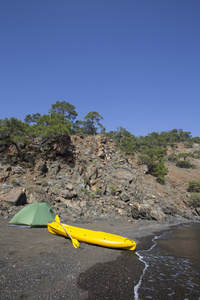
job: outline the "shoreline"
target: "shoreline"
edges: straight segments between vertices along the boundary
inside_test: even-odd
[[[98,263],[93,266],[89,269],[79,275],[77,282],[78,286],[87,291],[88,295],[85,299],[90,300],[97,300],[110,299],[108,300],[134,299],[134,287],[139,281],[141,275],[142,275],[144,267],[144,263],[140,261],[138,256],[134,252],[134,256],[130,251],[121,251],[120,255],[116,259],[112,261],[102,263]],[[150,249],[154,235],[148,235],[150,236],[138,238],[141,248],[142,249]]]
[[[95,299],[133,299],[134,295],[134,287],[138,282],[143,271],[144,265],[138,258],[135,252],[142,249],[149,249],[153,243],[152,240],[156,235],[175,227],[194,222],[166,223],[159,223],[155,221],[141,220],[130,222],[100,221],[92,223],[81,224],[73,223],[74,226],[103,231],[121,235],[136,241],[137,245],[135,251],[119,250],[99,247],[92,245],[81,243],[80,248],[76,249],[73,247],[69,239],[64,238],[50,234],[46,228],[34,228],[30,229],[24,228],[6,226],[9,220],[4,219],[1,215],[0,220],[0,279],[2,288],[0,292],[0,298],[5,300],[18,299],[86,299],[90,300]]]
[[[121,251],[120,255],[113,261],[106,262],[102,263],[98,263],[93,266],[85,272],[81,273],[79,276],[77,283],[80,287],[88,292],[88,296],[83,300],[101,300],[105,299],[114,300],[127,300],[134,299],[134,288],[139,282],[141,276],[146,265],[141,261],[136,253],[137,251],[150,249],[154,243],[153,240],[155,236],[159,236],[168,231],[177,228],[181,224],[169,226],[166,223],[167,227],[160,231],[156,231],[146,236],[141,236],[137,238],[137,246],[134,255],[131,254],[131,251]]]

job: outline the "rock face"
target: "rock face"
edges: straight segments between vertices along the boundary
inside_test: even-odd
[[[159,221],[170,221],[176,218],[185,218],[193,220],[199,219],[199,209],[190,209],[187,205],[187,185],[190,180],[200,180],[200,166],[199,159],[196,163],[197,168],[193,170],[181,170],[169,162],[167,166],[169,170],[166,185],[161,185],[156,182],[154,177],[144,172],[144,166],[140,166],[137,162],[137,155],[127,158],[118,150],[112,140],[101,135],[82,137],[72,136],[70,141],[63,141],[62,149],[54,143],[48,145],[49,150],[39,152],[35,144],[30,144],[26,149],[27,159],[23,162],[18,161],[8,164],[4,158],[0,162],[0,213],[6,217],[12,217],[24,204],[45,201],[58,213],[62,221],[78,221],[89,222],[93,220],[108,219],[124,220],[145,219],[153,219]]]

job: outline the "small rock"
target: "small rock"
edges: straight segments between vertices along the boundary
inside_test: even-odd
[[[70,191],[74,190],[73,189],[73,185],[70,183],[69,182],[66,186],[66,189]]]

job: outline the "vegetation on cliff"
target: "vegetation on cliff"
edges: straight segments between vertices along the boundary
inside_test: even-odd
[[[200,137],[191,137],[191,132],[185,132],[181,129],[174,129],[170,131],[160,133],[156,132],[151,133],[146,136],[141,136],[137,137],[122,127],[118,127],[116,131],[107,132],[100,122],[104,119],[98,112],[92,111],[87,114],[83,120],[76,120],[78,114],[75,106],[65,101],[60,102],[58,100],[44,116],[39,113],[30,114],[25,117],[24,122],[13,117],[11,118],[0,119],[0,150],[1,152],[11,145],[16,147],[20,160],[25,160],[25,153],[22,149],[34,138],[42,138],[38,146],[41,151],[51,149],[47,144],[50,139],[53,139],[61,146],[64,137],[68,137],[72,135],[86,136],[101,133],[115,141],[117,147],[127,155],[133,155],[140,152],[140,163],[147,165],[147,173],[154,175],[159,183],[164,184],[168,170],[165,165],[165,158],[167,146],[174,147],[178,143],[185,142],[190,148],[195,143],[200,144]],[[195,168],[195,165],[191,163],[186,159],[189,157],[198,157],[200,153],[192,154],[187,153],[182,156],[184,160],[180,160],[181,156],[172,155],[167,159],[176,161],[176,165],[182,168]]]

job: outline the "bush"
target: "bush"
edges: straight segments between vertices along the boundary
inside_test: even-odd
[[[168,156],[168,160],[172,162],[176,162],[177,160],[177,155],[174,153],[173,153]]]
[[[183,157],[185,161],[187,157],[191,157],[195,158],[195,155],[192,153],[180,153],[180,155],[179,153],[177,157],[179,158]]]
[[[102,190],[98,188],[96,190],[96,194],[99,195],[101,195],[102,194]]]
[[[200,159],[200,151],[198,150],[194,151],[193,153],[195,156],[195,158]]]
[[[87,188],[83,188],[83,191],[85,195],[88,195],[89,193]]]
[[[116,188],[113,186],[108,187],[110,188],[112,196],[113,194],[114,196],[116,192]]]
[[[151,158],[149,156],[141,154],[142,155],[139,155],[138,159],[139,157],[139,164],[147,164],[148,165],[151,160]]]
[[[96,198],[95,197],[95,194],[93,193],[92,193],[88,196],[92,199]]]
[[[169,170],[165,167],[163,163],[161,162],[162,163],[157,163],[155,167],[152,175],[158,178],[156,179],[160,184],[164,184],[166,180],[165,177],[168,173]]]
[[[195,143],[200,144],[200,137],[196,137],[192,138],[192,141]]]
[[[188,168],[193,168],[193,169],[197,167],[193,164],[192,164],[188,161],[178,161],[176,164],[177,167],[181,168],[185,168],[190,169]]]
[[[166,154],[166,149],[147,149],[141,152],[143,153],[141,154],[146,155],[151,158],[157,158],[155,159],[163,158]]]
[[[198,193],[192,193],[188,200],[188,205],[194,208],[196,208],[200,207],[200,194]]]
[[[166,180],[165,178],[166,174],[167,176],[168,170],[164,165],[164,161],[160,156],[164,155],[165,152],[162,148],[162,151],[156,151],[153,149],[150,150],[152,151],[148,151],[148,154],[150,153],[151,156],[148,156],[147,154],[143,154],[139,156],[139,163],[148,165],[147,166],[148,170],[147,174],[150,174],[156,177],[156,181],[160,183],[160,184],[164,184]],[[153,157],[153,156],[156,152],[157,157]],[[146,151],[147,150],[143,151],[146,152]]]
[[[196,192],[194,193],[198,192],[196,193],[200,192],[200,181],[193,180],[189,182],[188,185],[187,191],[190,192]]]
[[[191,139],[190,141],[186,142],[184,146],[186,148],[193,148],[194,143]]]

